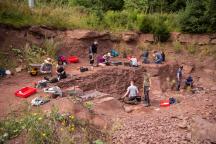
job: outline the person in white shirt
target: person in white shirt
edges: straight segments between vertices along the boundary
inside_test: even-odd
[[[132,56],[131,60],[130,58],[130,66],[134,67],[138,67],[138,62],[136,57],[135,56]]]

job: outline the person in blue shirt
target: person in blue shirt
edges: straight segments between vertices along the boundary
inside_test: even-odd
[[[180,66],[177,71],[176,76],[176,90],[179,91],[180,89],[180,87],[182,79],[182,74],[183,66]]]
[[[189,87],[192,88],[193,86],[193,79],[191,75],[189,75],[187,79],[185,81],[185,88]]]
[[[163,62],[163,58],[160,52],[154,51],[153,57],[154,55],[155,59],[155,63],[157,64],[161,64]]]

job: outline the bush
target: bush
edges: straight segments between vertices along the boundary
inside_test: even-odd
[[[187,5],[185,11],[181,12],[179,16],[179,23],[180,27],[183,32],[196,33],[203,33],[207,31],[208,27],[208,23],[206,23],[207,18],[206,20],[205,12],[206,10],[205,5],[203,1],[190,1],[192,2],[187,2]]]
[[[206,19],[207,17],[206,22],[209,22],[208,32],[216,32],[216,1],[214,0],[210,0],[210,1],[207,7],[208,8],[207,11],[206,16],[207,14]]]
[[[160,16],[159,17],[158,16],[154,22],[152,34],[153,32],[155,41],[156,42],[164,42],[168,40],[170,36],[170,31],[169,33],[168,27],[165,23],[165,21],[164,17]]]
[[[127,29],[128,24],[129,20],[128,17],[128,13],[126,11],[118,12],[112,11],[108,11],[105,15],[104,20],[106,27],[112,30],[119,29]]]
[[[71,0],[74,2],[71,2],[75,5],[83,6],[87,8],[89,8],[93,10],[98,9],[100,9],[104,11],[113,10],[121,10],[124,4],[124,1],[122,0]]]
[[[45,40],[43,44],[42,43],[42,47],[39,47],[35,45],[26,44],[25,49],[22,54],[24,59],[27,63],[39,63],[43,62],[44,59],[48,57],[55,59],[56,58],[57,44],[53,39],[49,39],[51,40]]]
[[[144,33],[149,33],[153,31],[153,26],[152,28],[153,21],[150,16],[146,15],[142,17],[138,25],[139,25],[139,31],[143,32]]]

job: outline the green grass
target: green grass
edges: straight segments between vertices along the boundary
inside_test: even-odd
[[[19,113],[20,116],[12,115],[0,121],[0,143],[6,143],[10,140],[18,137],[22,137],[25,139],[25,143],[38,144],[66,144],[81,143],[79,142],[86,143],[91,143],[97,141],[94,143],[102,143],[102,141],[97,138],[102,138],[104,141],[104,137],[100,137],[105,133],[100,132],[94,128],[86,122],[78,119],[73,115],[67,115],[59,114],[57,108],[53,108],[51,113],[47,115],[47,114],[40,112],[42,111],[32,112],[31,110],[27,110]],[[78,139],[77,134],[81,135]]]
[[[145,16],[145,14],[134,11],[133,12],[124,10],[125,11],[109,11],[105,12],[101,11],[91,11],[85,8],[66,5],[57,6],[52,4],[37,5],[33,10],[29,9],[27,4],[21,1],[20,3],[10,0],[4,2],[0,2],[0,23],[5,24],[11,25],[15,27],[21,27],[35,25],[44,25],[61,29],[70,29],[79,28],[99,30],[103,30],[105,29],[113,31],[123,31],[134,30],[139,31],[139,27],[140,23]],[[176,15],[174,14],[156,14],[147,15],[152,19],[157,19],[161,17],[165,20],[165,24],[167,25],[169,30],[176,31],[177,26],[175,21]]]

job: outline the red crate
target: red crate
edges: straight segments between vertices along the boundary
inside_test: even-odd
[[[160,106],[163,107],[171,106],[170,105],[169,100],[161,100],[160,102]]]
[[[67,59],[68,62],[71,63],[78,63],[79,62],[79,58],[75,56],[69,56]]]
[[[15,92],[15,94],[17,97],[26,98],[33,94],[37,92],[36,88],[29,87],[25,87]]]

